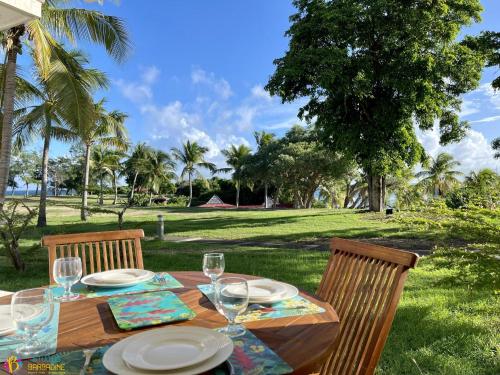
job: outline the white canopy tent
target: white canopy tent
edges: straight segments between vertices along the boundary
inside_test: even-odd
[[[3,31],[15,26],[24,24],[33,19],[41,17],[41,7],[44,1],[45,0],[0,0],[0,31]]]

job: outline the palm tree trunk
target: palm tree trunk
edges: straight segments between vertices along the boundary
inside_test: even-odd
[[[193,193],[192,186],[192,178],[191,173],[190,171],[188,175],[189,185],[189,200],[187,206],[187,207],[191,207],[192,197]]]
[[[26,190],[25,188],[25,193],[24,197],[26,198],[28,197],[29,189],[29,183],[27,182],[25,182]]]
[[[268,206],[268,186],[267,181],[264,186],[265,200],[264,206],[267,210]]]
[[[150,193],[148,206],[151,206],[152,202],[153,192],[154,191],[150,190]]]
[[[35,196],[37,196],[39,191],[39,184],[37,183],[36,185]]]
[[[238,182],[236,182],[236,207],[239,208],[239,203],[240,187],[240,183]]]
[[[43,151],[42,156],[42,176],[39,207],[37,227],[44,227],[47,225],[46,212],[47,192],[48,174],[49,151],[50,143],[50,135],[48,131],[45,132]],[[50,119],[47,119],[47,131],[50,126]]]
[[[101,205],[101,207],[104,203],[103,194],[103,185],[104,179],[101,175],[100,181],[100,185],[99,198],[99,205]]]
[[[17,55],[21,47],[20,39],[24,32],[25,28],[22,24],[7,31],[7,45],[11,47],[7,51],[7,58],[5,70],[4,89],[0,105],[3,109],[3,118],[1,134],[0,153],[0,208],[2,208],[5,200],[6,191],[8,184],[9,170],[11,157],[12,139],[12,129],[15,93],[16,89],[16,73]]]
[[[113,171],[112,181],[114,190],[114,199],[112,204],[115,205],[116,205],[118,196],[118,192],[116,180],[116,173],[117,172]]]
[[[86,222],[88,215],[88,187],[89,181],[90,159],[90,152],[91,146],[87,143],[85,150],[84,171],[84,175],[82,195],[81,219],[81,220]]]
[[[134,196],[136,182],[138,177],[139,172],[136,172],[134,176],[132,187],[131,189],[130,200],[132,200]]]

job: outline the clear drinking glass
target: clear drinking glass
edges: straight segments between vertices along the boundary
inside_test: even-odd
[[[25,337],[21,346],[17,350],[18,356],[22,358],[29,358],[43,354],[48,348],[46,343],[39,341],[36,337],[37,333],[52,320],[54,309],[53,297],[51,290],[47,288],[36,288],[18,291],[14,294],[11,301],[11,313],[13,321],[16,323],[18,329],[22,332]]]
[[[215,287],[215,292],[217,308],[227,319],[229,323],[227,327],[224,328],[220,331],[230,337],[237,337],[242,335],[246,332],[244,326],[235,323],[236,317],[247,309],[249,299],[248,290],[248,285],[246,280],[238,277],[228,277],[217,280]]]
[[[82,275],[82,263],[80,257],[67,257],[65,258],[59,258],[55,260],[53,267],[53,276],[56,283],[64,287],[64,293],[62,297],[60,297],[60,301],[70,301],[75,299],[79,297],[79,294],[71,293],[71,286],[78,282]]]
[[[225,266],[224,253],[205,253],[203,260],[203,271],[205,275],[211,279],[212,287],[215,287],[215,283],[218,277],[219,277],[223,274]]]

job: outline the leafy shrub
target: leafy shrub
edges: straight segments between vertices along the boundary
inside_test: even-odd
[[[167,206],[172,207],[186,207],[189,200],[189,198],[188,196],[180,195],[176,195],[169,197],[169,198],[167,202]]]
[[[141,207],[147,207],[149,204],[149,195],[145,194],[135,194],[133,198],[130,201],[130,206]]]

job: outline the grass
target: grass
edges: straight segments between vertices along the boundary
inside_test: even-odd
[[[500,374],[500,309],[498,275],[500,271],[494,258],[476,259],[464,258],[463,253],[453,248],[448,249],[430,257],[423,257],[417,268],[410,273],[397,314],[378,369],[378,374],[471,374]],[[148,237],[154,235],[156,215],[160,213],[167,217],[166,229],[170,235],[213,238],[292,241],[318,239],[334,235],[346,237],[426,238],[435,241],[450,238],[471,242],[480,242],[480,232],[473,239],[468,229],[462,237],[456,223],[452,226],[436,225],[429,218],[412,226],[407,223],[416,221],[416,217],[388,220],[382,216],[350,211],[310,210],[252,211],[153,208],[126,211],[126,226],[132,228],[144,228]],[[278,279],[292,283],[310,292],[315,292],[328,258],[328,252],[314,250],[278,249],[261,246],[216,246],[212,244],[177,243],[148,239],[143,242],[145,267],[154,270],[195,270],[201,268],[201,254],[206,251],[221,250],[226,253],[227,271],[259,275]],[[46,252],[39,249],[39,240],[43,233],[81,232],[116,228],[116,217],[109,215],[93,215],[88,223],[80,223],[77,210],[65,207],[57,206],[49,209],[49,225],[43,232],[34,228],[23,242],[23,252],[30,268],[23,274],[15,274],[4,256],[0,256],[0,289],[12,290],[46,284],[48,280]],[[498,223],[498,213],[488,218],[490,224]],[[59,203],[74,204],[73,199],[58,199]]]

